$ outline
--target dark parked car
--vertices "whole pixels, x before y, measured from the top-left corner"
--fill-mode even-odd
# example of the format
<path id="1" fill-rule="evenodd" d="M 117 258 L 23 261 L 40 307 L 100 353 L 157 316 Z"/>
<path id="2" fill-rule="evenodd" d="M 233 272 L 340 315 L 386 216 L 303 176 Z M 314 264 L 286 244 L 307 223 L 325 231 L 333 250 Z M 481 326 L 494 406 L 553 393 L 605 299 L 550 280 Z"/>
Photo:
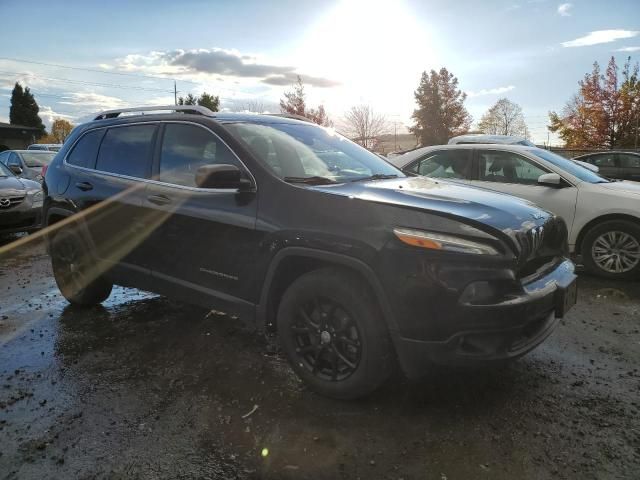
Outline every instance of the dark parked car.
<path id="1" fill-rule="evenodd" d="M 39 229 L 41 222 L 41 214 L 43 202 L 43 194 L 41 186 L 38 182 L 17 178 L 4 164 L 0 163 L 0 234 L 27 232 Z"/>
<path id="2" fill-rule="evenodd" d="M 200 107 L 155 107 L 172 113 L 120 116 L 118 111 L 106 112 L 75 130 L 45 175 L 45 217 L 50 229 L 49 246 L 55 279 L 63 295 L 73 304 L 92 305 L 107 299 L 114 284 L 133 286 L 246 318 L 261 332 L 277 335 L 294 371 L 315 391 L 338 398 L 354 398 L 371 392 L 388 378 L 396 361 L 410 378 L 424 374 L 430 362 L 477 364 L 517 358 L 541 343 L 576 300 L 574 266 L 567 258 L 567 229 L 562 219 L 514 197 L 430 179 L 406 177 L 399 169 L 329 129 L 294 119 L 265 115 L 214 113 Z M 65 219 L 64 229 L 54 225 Z"/>
<path id="3" fill-rule="evenodd" d="M 626 180 L 640 181 L 640 153 L 621 151 L 609 151 L 603 152 L 592 153 L 576 157 L 572 160 L 577 160 L 597 166 L 601 175 L 610 178 Z"/>
<path id="4" fill-rule="evenodd" d="M 43 173 L 51 162 L 57 152 L 50 151 L 28 150 L 8 150 L 0 153 L 0 163 L 5 165 L 17 176 L 24 178 L 41 182 L 43 178 Z"/>

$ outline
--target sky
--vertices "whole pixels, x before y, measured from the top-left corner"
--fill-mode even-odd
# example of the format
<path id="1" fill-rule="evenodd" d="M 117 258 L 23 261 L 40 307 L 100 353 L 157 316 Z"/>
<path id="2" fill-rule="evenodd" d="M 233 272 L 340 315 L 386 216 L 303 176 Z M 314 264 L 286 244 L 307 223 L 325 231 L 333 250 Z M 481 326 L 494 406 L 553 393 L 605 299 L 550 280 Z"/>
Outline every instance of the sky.
<path id="1" fill-rule="evenodd" d="M 410 118 L 415 106 L 413 93 L 423 71 L 445 67 L 458 78 L 460 88 L 468 95 L 465 105 L 477 123 L 484 112 L 502 96 L 521 105 L 534 142 L 547 142 L 548 111 L 559 111 L 577 90 L 578 82 L 596 61 L 605 66 L 612 55 L 621 66 L 629 55 L 634 62 L 640 59 L 640 0 L 574 0 L 568 3 L 549 0 L 338 0 L 334 1 L 288 0 L 75 1 L 0 0 L 0 121 L 8 121 L 11 89 L 17 80 L 32 89 L 47 126 L 57 116 L 76 123 L 88 120 L 93 112 L 119 107 L 174 104 L 174 79 L 180 94 L 209 92 L 220 96 L 222 109 L 241 110 L 259 105 L 268 111 L 277 111 L 280 98 L 300 74 L 306 86 L 309 107 L 322 104 L 339 127 L 345 111 L 355 104 L 367 104 L 399 126 L 400 132 L 413 123 Z M 552 145 L 558 140 L 550 135 Z"/>

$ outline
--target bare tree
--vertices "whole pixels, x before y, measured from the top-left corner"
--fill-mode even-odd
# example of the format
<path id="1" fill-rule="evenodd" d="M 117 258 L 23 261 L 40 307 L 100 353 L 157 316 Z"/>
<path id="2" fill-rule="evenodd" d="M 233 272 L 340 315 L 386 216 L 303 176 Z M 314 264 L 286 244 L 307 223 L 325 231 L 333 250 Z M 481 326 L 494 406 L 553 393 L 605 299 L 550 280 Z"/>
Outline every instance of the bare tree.
<path id="1" fill-rule="evenodd" d="M 389 127 L 387 119 L 385 116 L 374 111 L 370 105 L 362 104 L 353 106 L 346 113 L 344 119 L 346 132 L 352 139 L 366 148 L 372 148 L 377 140 L 377 137 L 387 132 Z"/>
<path id="2" fill-rule="evenodd" d="M 520 106 L 506 98 L 502 98 L 495 103 L 482 117 L 477 127 L 482 133 L 496 135 L 520 136 L 525 138 L 529 138 L 529 132 Z"/>
<path id="3" fill-rule="evenodd" d="M 264 103 L 260 100 L 255 99 L 253 100 L 248 100 L 248 101 L 244 103 L 243 108 L 244 111 L 255 113 L 261 113 L 265 112 L 265 107 Z"/>

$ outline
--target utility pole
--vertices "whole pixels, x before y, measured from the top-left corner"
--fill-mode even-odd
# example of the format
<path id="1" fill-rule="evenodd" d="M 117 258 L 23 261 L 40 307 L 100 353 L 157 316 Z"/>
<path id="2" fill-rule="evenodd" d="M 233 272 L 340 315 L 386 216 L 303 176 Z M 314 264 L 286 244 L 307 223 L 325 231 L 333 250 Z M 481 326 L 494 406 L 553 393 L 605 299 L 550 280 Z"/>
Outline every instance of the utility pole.
<path id="1" fill-rule="evenodd" d="M 174 101 L 176 106 L 178 104 L 177 99 L 177 87 L 175 79 L 174 82 Z"/>
<path id="2" fill-rule="evenodd" d="M 636 116 L 635 135 L 635 147 L 634 147 L 637 151 L 638 147 L 638 121 L 640 117 L 640 112 L 637 112 Z"/>

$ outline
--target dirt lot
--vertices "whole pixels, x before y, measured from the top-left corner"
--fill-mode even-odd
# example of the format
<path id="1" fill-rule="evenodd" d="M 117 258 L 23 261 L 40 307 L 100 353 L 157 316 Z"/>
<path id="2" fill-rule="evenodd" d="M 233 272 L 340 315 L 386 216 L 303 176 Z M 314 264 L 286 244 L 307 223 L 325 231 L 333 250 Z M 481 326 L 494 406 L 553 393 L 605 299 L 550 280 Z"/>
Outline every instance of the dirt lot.
<path id="1" fill-rule="evenodd" d="M 581 275 L 579 303 L 544 345 L 506 370 L 466 372 L 434 370 L 422 382 L 410 384 L 398 379 L 366 401 L 344 403 L 328 400 L 305 390 L 280 356 L 270 354 L 265 343 L 232 320 L 138 291 L 118 288 L 104 307 L 84 311 L 73 309 L 58 295 L 43 248 L 35 245 L 0 260 L 0 478 L 40 479 L 47 478 L 388 478 L 393 479 L 640 478 L 640 283 L 613 283 Z"/>

